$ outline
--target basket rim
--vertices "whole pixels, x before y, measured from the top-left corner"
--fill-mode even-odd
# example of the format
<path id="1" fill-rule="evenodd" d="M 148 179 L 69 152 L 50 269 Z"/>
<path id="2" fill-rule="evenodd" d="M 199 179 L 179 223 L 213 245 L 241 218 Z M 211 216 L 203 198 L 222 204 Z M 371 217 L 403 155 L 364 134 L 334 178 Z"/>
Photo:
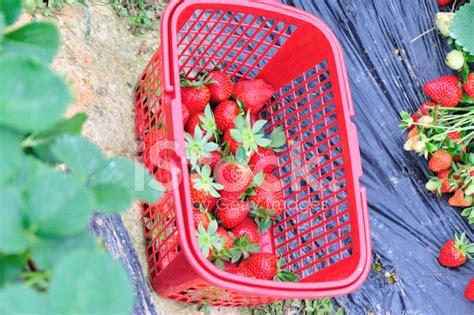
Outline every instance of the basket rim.
<path id="1" fill-rule="evenodd" d="M 356 267 L 351 275 L 341 280 L 314 282 L 286 282 L 283 288 L 281 282 L 240 277 L 220 270 L 205 258 L 201 253 L 195 237 L 195 229 L 191 219 L 192 206 L 190 200 L 186 200 L 177 188 L 172 191 L 176 209 L 183 209 L 176 212 L 177 225 L 181 250 L 191 266 L 203 280 L 224 289 L 257 295 L 286 298 L 315 298 L 348 294 L 361 285 L 367 276 L 370 269 L 371 259 L 371 248 L 365 189 L 358 184 L 362 172 L 359 149 L 358 145 L 351 145 L 349 154 L 351 158 L 348 162 L 352 170 L 352 180 L 354 197 L 358 215 L 357 219 L 359 243 L 359 260 Z M 184 147 L 182 120 L 177 118 L 181 113 L 181 104 L 179 86 L 175 88 L 172 82 L 179 82 L 177 54 L 177 36 L 168 34 L 167 30 L 172 34 L 177 34 L 177 20 L 181 13 L 190 6 L 222 3 L 218 0 L 186 0 L 184 1 L 172 1 L 168 6 L 163 14 L 161 32 L 164 66 L 164 91 L 171 100 L 170 102 L 173 113 L 172 132 L 180 147 Z M 328 26 L 318 18 L 303 11 L 283 4 L 271 1 L 262 2 L 258 1 L 250 1 L 228 0 L 225 5 L 233 5 L 243 7 L 259 9 L 269 12 L 300 19 L 319 29 L 327 38 L 332 49 L 336 62 L 341 94 L 341 98 L 344 108 L 344 118 L 347 128 L 347 136 L 351 143 L 358 144 L 356 127 L 350 119 L 354 114 L 348 79 L 341 47 L 338 40 Z M 189 177 L 185 155 L 181 155 L 181 160 L 182 190 L 189 196 Z"/>

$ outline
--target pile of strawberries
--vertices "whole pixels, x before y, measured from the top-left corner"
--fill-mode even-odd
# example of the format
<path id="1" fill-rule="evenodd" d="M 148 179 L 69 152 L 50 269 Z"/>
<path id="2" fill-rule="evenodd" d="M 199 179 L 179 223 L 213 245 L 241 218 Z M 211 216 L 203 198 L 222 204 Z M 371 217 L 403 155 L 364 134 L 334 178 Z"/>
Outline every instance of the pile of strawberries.
<path id="1" fill-rule="evenodd" d="M 216 70 L 200 74 L 192 80 L 182 76 L 181 81 L 181 95 L 187 155 L 190 163 L 190 193 L 198 242 L 204 256 L 214 263 L 220 268 L 236 275 L 269 280 L 296 281 L 297 277 L 291 273 L 279 270 L 282 263 L 274 253 L 262 252 L 260 248 L 262 233 L 271 226 L 271 220 L 281 215 L 285 208 L 282 186 L 279 179 L 274 174 L 277 158 L 276 153 L 287 141 L 282 128 L 277 128 L 267 135 L 264 130 L 267 120 L 256 120 L 256 115 L 271 98 L 274 93 L 273 87 L 261 79 L 241 80 L 235 83 L 222 71 Z"/>
<path id="2" fill-rule="evenodd" d="M 451 206 L 472 208 L 474 191 L 474 154 L 472 150 L 472 141 L 474 137 L 474 107 L 462 101 L 470 102 L 474 97 L 474 71 L 467 76 L 467 80 L 463 83 L 455 76 L 449 75 L 427 82 L 424 87 L 425 92 L 432 100 L 421 105 L 419 109 L 411 115 L 405 112 L 401 112 L 402 118 L 401 127 L 410 129 L 404 146 L 406 150 L 418 152 L 429 160 L 428 167 L 434 174 L 429 180 L 425 187 L 439 195 L 453 193 L 448 201 Z M 471 209 L 467 209 L 467 217 L 472 216 Z"/>

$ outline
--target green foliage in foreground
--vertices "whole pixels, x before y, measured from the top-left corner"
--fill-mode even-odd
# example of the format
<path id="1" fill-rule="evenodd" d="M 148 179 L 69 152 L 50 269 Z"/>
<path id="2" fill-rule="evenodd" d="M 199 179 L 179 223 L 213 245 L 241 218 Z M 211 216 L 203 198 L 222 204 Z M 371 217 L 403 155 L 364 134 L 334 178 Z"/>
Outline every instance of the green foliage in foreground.
<path id="1" fill-rule="evenodd" d="M 127 275 L 121 264 L 106 254 L 88 230 L 89 221 L 97 209 L 108 214 L 117 213 L 126 209 L 134 199 L 156 202 L 161 196 L 161 187 L 141 165 L 122 158 L 107 159 L 97 147 L 79 135 L 87 116 L 81 113 L 64 120 L 63 115 L 72 98 L 71 94 L 63 78 L 54 73 L 48 66 L 57 52 L 60 40 L 56 27 L 50 23 L 33 22 L 16 29 L 5 30 L 18 19 L 21 12 L 21 0 L 0 0 L 0 244 L 0 314 L 128 314 L 134 303 L 133 291 Z M 144 189 L 135 190 L 136 174 L 141 174 Z"/>

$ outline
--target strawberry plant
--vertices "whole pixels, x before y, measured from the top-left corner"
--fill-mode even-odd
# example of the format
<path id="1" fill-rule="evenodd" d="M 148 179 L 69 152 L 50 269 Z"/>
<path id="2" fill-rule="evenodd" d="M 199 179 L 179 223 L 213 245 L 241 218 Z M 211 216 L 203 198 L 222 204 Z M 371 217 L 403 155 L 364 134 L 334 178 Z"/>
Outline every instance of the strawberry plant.
<path id="1" fill-rule="evenodd" d="M 155 202 L 162 194 L 161 187 L 141 165 L 122 158 L 106 158 L 97 147 L 79 135 L 87 116 L 81 113 L 69 118 L 62 117 L 72 96 L 63 78 L 54 73 L 48 66 L 57 52 L 60 41 L 57 28 L 50 23 L 33 22 L 17 28 L 12 27 L 21 14 L 21 0 L 0 0 L 0 146 L 2 150 L 0 157 L 0 199 L 3 203 L 0 212 L 0 313 L 45 313 L 54 314 L 129 313 L 134 301 L 132 288 L 127 275 L 121 264 L 105 253 L 102 248 L 88 230 L 89 221 L 97 209 L 106 214 L 113 214 L 125 210 L 134 199 Z M 136 181 L 136 174 L 141 175 L 141 181 Z"/>
<path id="2" fill-rule="evenodd" d="M 442 36 L 447 37 L 452 50 L 448 55 L 446 61 L 451 68 L 458 71 L 459 77 L 452 75 L 447 75 L 428 82 L 424 85 L 425 94 L 433 101 L 422 104 L 418 110 L 412 114 L 405 112 L 401 113 L 402 120 L 399 126 L 409 131 L 404 147 L 407 151 L 414 151 L 425 157 L 428 161 L 428 167 L 433 173 L 426 185 L 427 189 L 432 191 L 438 195 L 453 193 L 447 202 L 452 206 L 465 208 L 461 214 L 467 218 L 470 224 L 474 223 L 473 197 L 474 189 L 474 105 L 474 74 L 472 64 L 474 60 L 474 51 L 472 45 L 472 21 L 474 17 L 474 3 L 465 3 L 454 13 L 438 12 L 435 21 Z"/>

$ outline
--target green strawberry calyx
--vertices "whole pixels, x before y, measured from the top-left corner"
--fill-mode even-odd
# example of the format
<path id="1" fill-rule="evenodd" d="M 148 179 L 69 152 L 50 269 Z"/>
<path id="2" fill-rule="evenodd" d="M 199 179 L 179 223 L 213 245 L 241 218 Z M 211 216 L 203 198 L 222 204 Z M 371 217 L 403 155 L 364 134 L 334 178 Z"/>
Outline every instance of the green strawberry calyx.
<path id="1" fill-rule="evenodd" d="M 231 261 L 231 263 L 234 263 L 240 260 L 241 258 L 246 259 L 248 258 L 250 253 L 255 253 L 260 252 L 260 248 L 259 244 L 253 243 L 250 240 L 246 235 L 243 235 L 242 237 L 235 239 L 233 247 L 230 249 L 229 254 Z"/>
<path id="2" fill-rule="evenodd" d="M 217 233 L 218 225 L 216 219 L 210 222 L 207 230 L 203 227 L 202 223 L 199 223 L 197 234 L 198 243 L 202 252 L 205 257 L 208 257 L 212 250 L 214 249 L 218 251 L 222 249 L 223 244 L 220 238 Z"/>
<path id="3" fill-rule="evenodd" d="M 282 258 L 281 259 L 277 261 L 277 273 L 273 280 L 277 281 L 290 282 L 297 282 L 298 280 L 298 276 L 294 273 L 282 270 L 282 266 L 287 265 L 286 261 Z"/>
<path id="4" fill-rule="evenodd" d="M 204 137 L 202 130 L 197 125 L 194 134 L 194 138 L 190 133 L 185 133 L 186 147 L 186 152 L 187 156 L 190 160 L 192 169 L 196 169 L 200 160 L 207 157 L 212 157 L 212 152 L 219 149 L 219 145 L 215 142 L 211 142 L 210 139 L 213 136 L 208 132 Z"/>
<path id="5" fill-rule="evenodd" d="M 205 107 L 204 111 L 204 115 L 200 117 L 201 125 L 202 127 L 206 132 L 214 135 L 216 139 L 216 141 L 219 141 L 220 132 L 217 127 L 214 116 L 213 112 L 209 104 Z"/>
<path id="6" fill-rule="evenodd" d="M 250 202 L 250 205 L 251 209 L 249 215 L 253 217 L 255 221 L 258 226 L 258 232 L 261 233 L 266 230 L 270 229 L 272 224 L 272 217 L 275 213 L 275 211 L 273 210 L 266 209 L 255 204 L 256 203 Z"/>
<path id="7" fill-rule="evenodd" d="M 223 190 L 224 186 L 215 182 L 211 175 L 211 169 L 209 165 L 205 165 L 201 167 L 197 166 L 195 171 L 201 176 L 192 179 L 193 183 L 193 187 L 198 190 L 204 191 L 208 193 L 212 196 L 216 198 L 220 197 L 218 190 Z"/>
<path id="8" fill-rule="evenodd" d="M 216 82 L 212 80 L 209 76 L 204 73 L 200 73 L 195 80 L 191 80 L 189 79 L 183 74 L 180 75 L 180 86 L 183 87 L 193 87 L 198 89 L 206 85 L 212 84 L 216 83 Z"/>
<path id="9" fill-rule="evenodd" d="M 455 246 L 462 254 L 465 258 L 471 259 L 473 254 L 474 254 L 474 243 L 470 243 L 467 239 L 465 233 L 466 232 L 462 232 L 460 237 L 456 234 L 454 238 Z"/>
<path id="10" fill-rule="evenodd" d="M 267 148 L 272 142 L 272 140 L 265 137 L 263 128 L 267 121 L 265 120 L 259 120 L 255 122 L 252 127 L 250 119 L 250 112 L 248 111 L 245 117 L 239 116 L 234 119 L 235 129 L 231 129 L 230 133 L 234 140 L 242 144 L 242 146 L 245 150 L 247 155 L 250 156 L 254 153 L 258 151 L 258 147 L 262 147 Z"/>

